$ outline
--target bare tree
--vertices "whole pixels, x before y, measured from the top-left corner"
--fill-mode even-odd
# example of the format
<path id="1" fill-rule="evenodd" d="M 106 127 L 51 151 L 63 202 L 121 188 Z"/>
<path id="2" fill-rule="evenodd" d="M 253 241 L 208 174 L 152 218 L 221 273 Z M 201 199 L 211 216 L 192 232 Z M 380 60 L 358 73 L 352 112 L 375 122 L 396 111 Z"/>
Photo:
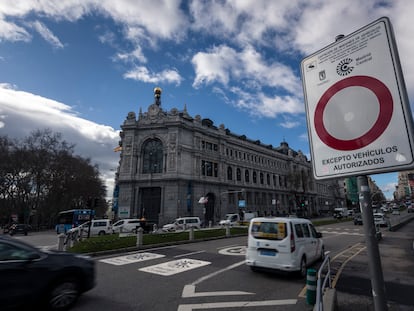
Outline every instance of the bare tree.
<path id="1" fill-rule="evenodd" d="M 21 142 L 12 142 L 6 137 L 0 137 L 0 146 L 1 156 L 0 172 L 2 177 L 0 181 L 0 220 L 9 219 L 12 214 L 20 215 L 20 220 L 29 221 L 36 226 L 52 226 L 58 212 L 67 209 L 79 207 L 86 207 L 89 197 L 95 202 L 104 201 L 105 187 L 99 176 L 99 168 L 91 164 L 89 160 L 73 154 L 74 145 L 68 143 L 62 139 L 60 134 L 47 129 L 42 131 L 37 130 Z"/>

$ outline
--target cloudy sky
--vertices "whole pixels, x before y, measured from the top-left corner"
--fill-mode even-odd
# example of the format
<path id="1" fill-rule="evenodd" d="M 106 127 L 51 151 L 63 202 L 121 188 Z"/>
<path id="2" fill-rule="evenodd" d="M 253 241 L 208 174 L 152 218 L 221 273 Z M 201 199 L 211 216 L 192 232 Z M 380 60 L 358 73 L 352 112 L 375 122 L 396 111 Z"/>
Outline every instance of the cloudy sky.
<path id="1" fill-rule="evenodd" d="M 304 99 L 300 73 L 300 63 L 302 59 L 333 42 L 338 34 L 349 34 L 383 16 L 388 16 L 393 25 L 409 96 L 411 104 L 414 97 L 414 59 L 411 55 L 414 49 L 412 13 L 414 9 L 414 0 L 379 1 L 369 0 L 338 1 L 334 0 L 235 0 L 231 1 L 121 0 L 0 0 L 0 134 L 15 138 L 27 137 L 33 130 L 48 128 L 63 134 L 65 140 L 76 144 L 76 152 L 98 164 L 110 190 L 113 185 L 114 171 L 118 165 L 119 155 L 112 150 L 118 144 L 120 127 L 129 112 L 145 111 L 153 101 L 153 87 L 158 86 L 163 89 L 162 106 L 165 110 L 187 108 L 189 115 L 212 119 L 216 125 L 223 124 L 233 132 L 275 146 L 285 140 L 294 150 L 300 150 L 310 157 Z M 372 176 L 387 197 L 391 197 L 397 180 L 396 172 Z"/>

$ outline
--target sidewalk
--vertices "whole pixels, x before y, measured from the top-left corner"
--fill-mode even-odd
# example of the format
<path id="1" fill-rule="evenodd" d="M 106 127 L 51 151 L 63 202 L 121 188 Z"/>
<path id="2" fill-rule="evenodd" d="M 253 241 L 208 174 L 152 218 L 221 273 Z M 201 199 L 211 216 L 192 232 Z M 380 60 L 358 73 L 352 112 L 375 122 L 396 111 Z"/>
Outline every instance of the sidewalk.
<path id="1" fill-rule="evenodd" d="M 414 218 L 410 217 L 412 220 L 397 230 L 383 232 L 383 238 L 379 243 L 379 248 L 384 279 L 386 299 L 389 311 L 414 311 L 414 252 L 413 248 L 414 234 Z M 348 262 L 343 271 L 336 286 L 337 299 L 338 305 L 337 311 L 374 311 L 373 297 L 371 290 L 371 282 L 366 250 L 365 250 Z"/>

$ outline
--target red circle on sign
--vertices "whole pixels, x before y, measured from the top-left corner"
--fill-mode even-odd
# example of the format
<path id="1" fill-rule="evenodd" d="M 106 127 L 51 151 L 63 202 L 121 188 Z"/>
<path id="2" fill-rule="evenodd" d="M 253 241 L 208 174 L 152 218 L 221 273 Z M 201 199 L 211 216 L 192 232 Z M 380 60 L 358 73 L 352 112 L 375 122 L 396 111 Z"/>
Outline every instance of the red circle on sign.
<path id="1" fill-rule="evenodd" d="M 391 119 L 393 110 L 393 102 L 391 93 L 385 84 L 375 78 L 367 76 L 354 76 L 339 81 L 330 87 L 321 97 L 315 109 L 314 120 L 315 129 L 319 137 L 325 144 L 334 149 L 346 151 L 358 149 L 366 146 L 376 140 L 386 129 Z M 375 94 L 379 102 L 379 114 L 377 119 L 373 126 L 363 135 L 354 139 L 346 140 L 337 139 L 328 133 L 323 122 L 323 113 L 330 99 L 338 92 L 343 89 L 352 86 L 356 86 L 368 88 L 370 90 Z"/>

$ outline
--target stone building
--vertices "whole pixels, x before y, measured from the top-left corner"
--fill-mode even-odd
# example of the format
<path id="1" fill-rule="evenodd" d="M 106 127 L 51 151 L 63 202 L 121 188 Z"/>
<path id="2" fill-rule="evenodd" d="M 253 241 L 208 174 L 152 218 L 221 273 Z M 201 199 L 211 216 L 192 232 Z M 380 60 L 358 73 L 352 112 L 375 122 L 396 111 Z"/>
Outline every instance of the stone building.
<path id="1" fill-rule="evenodd" d="M 116 183 L 117 195 L 114 199 L 117 203 L 115 214 L 117 218 L 144 217 L 151 221 L 161 225 L 183 216 L 199 216 L 206 224 L 210 222 L 215 223 L 227 213 L 256 212 L 260 215 L 277 215 L 296 213 L 306 216 L 316 215 L 323 209 L 337 207 L 343 200 L 337 181 L 315 181 L 312 176 L 311 163 L 301 151 L 293 151 L 284 140 L 277 148 L 232 132 L 223 125 L 215 126 L 212 120 L 199 116 L 191 117 L 187 112 L 186 107 L 181 111 L 174 108 L 169 111 L 163 110 L 161 106 L 161 88 L 154 88 L 155 99 L 146 112 L 129 112 L 122 126 L 120 146 L 121 151 Z"/>

